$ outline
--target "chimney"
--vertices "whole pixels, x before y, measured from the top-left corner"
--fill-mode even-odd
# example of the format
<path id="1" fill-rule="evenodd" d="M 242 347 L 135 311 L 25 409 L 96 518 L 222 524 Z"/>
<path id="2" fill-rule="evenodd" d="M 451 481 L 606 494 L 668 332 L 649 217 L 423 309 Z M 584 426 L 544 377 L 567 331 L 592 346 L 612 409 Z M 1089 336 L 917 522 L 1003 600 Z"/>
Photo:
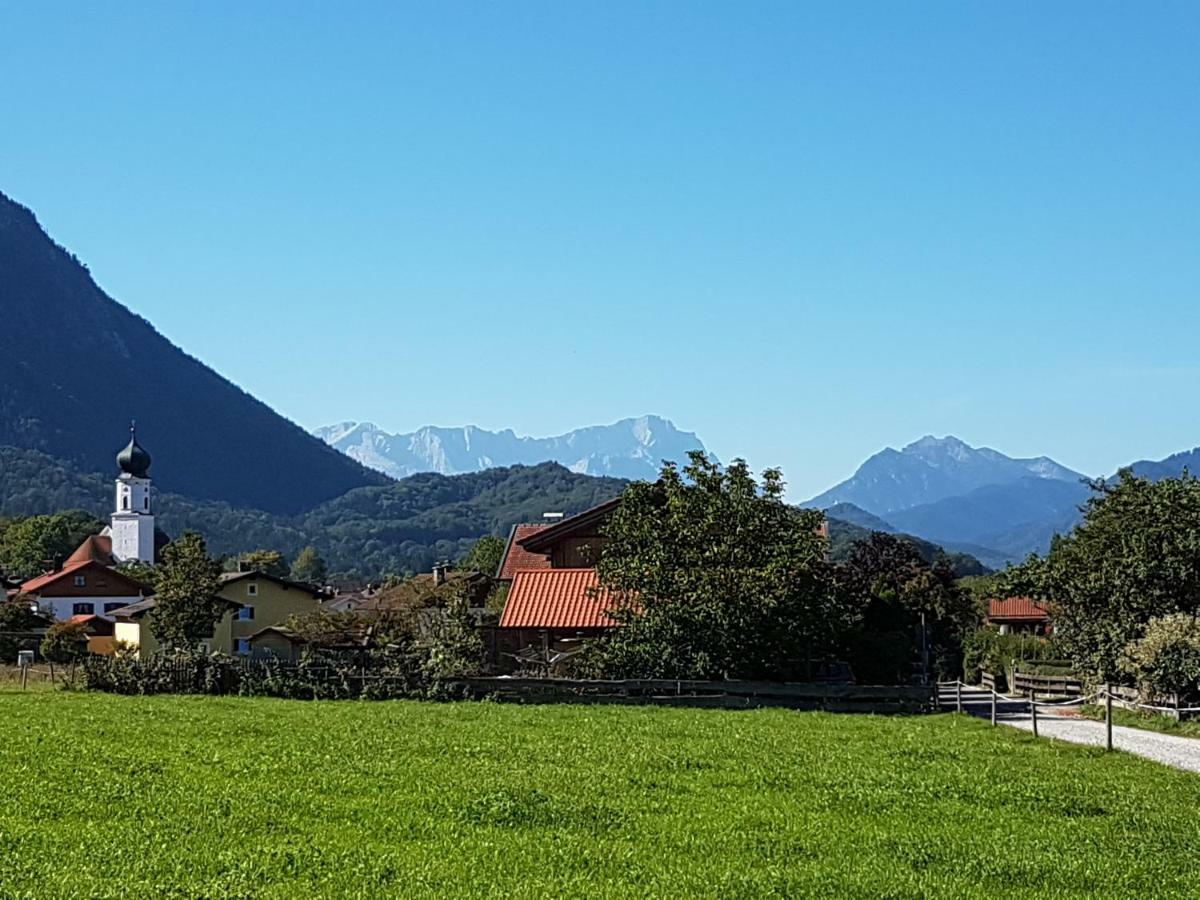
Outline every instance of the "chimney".
<path id="1" fill-rule="evenodd" d="M 439 586 L 445 583 L 447 578 L 448 561 L 443 560 L 434 564 L 433 569 L 434 584 Z"/>
<path id="2" fill-rule="evenodd" d="M 564 519 L 565 515 L 563 512 L 547 512 L 543 514 L 543 519 L 549 522 L 555 522 Z"/>

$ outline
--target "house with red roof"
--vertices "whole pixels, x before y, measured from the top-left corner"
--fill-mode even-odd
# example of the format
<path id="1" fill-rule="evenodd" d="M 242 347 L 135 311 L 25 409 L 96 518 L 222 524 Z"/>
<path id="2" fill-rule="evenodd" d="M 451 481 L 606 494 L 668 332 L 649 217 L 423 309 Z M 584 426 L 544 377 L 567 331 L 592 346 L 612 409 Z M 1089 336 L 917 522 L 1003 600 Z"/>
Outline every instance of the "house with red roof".
<path id="1" fill-rule="evenodd" d="M 39 610 L 57 620 L 67 620 L 73 617 L 97 615 L 107 617 L 114 611 L 139 601 L 149 592 L 141 583 L 88 554 L 89 544 L 93 539 L 89 538 L 68 560 L 61 569 L 28 580 L 21 585 L 21 593 L 35 602 Z"/>
<path id="2" fill-rule="evenodd" d="M 523 656 L 532 648 L 545 656 L 577 650 L 581 641 L 601 634 L 617 625 L 608 614 L 614 600 L 600 585 L 594 569 L 606 540 L 602 531 L 620 501 L 616 499 L 555 523 L 514 525 L 496 578 L 511 585 L 496 633 L 500 657 Z"/>
<path id="3" fill-rule="evenodd" d="M 1001 633 L 1015 633 L 1048 634 L 1051 629 L 1051 618 L 1045 605 L 1028 597 L 1011 597 L 1002 599 L 996 598 L 988 600 L 987 624 L 998 627 Z"/>

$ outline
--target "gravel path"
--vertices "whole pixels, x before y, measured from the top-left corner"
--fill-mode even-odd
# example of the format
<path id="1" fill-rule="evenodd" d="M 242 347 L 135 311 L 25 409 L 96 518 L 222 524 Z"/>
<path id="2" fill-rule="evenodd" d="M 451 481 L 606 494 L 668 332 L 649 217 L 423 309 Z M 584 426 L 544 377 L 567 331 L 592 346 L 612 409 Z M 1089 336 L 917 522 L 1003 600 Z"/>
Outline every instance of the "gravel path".
<path id="1" fill-rule="evenodd" d="M 1200 773 L 1200 739 L 1177 736 L 1121 726 L 1113 726 L 1113 748 L 1148 758 L 1173 767 Z M 1076 713 L 1039 706 L 1038 725 L 1040 736 L 1086 745 L 1105 746 L 1105 723 L 1079 717 Z M 1032 731 L 1028 701 L 1002 698 L 997 702 L 997 723 Z M 988 691 L 965 687 L 962 692 L 964 711 L 988 719 L 991 713 L 991 697 Z M 955 709 L 955 690 L 942 688 L 941 703 L 943 709 Z"/>

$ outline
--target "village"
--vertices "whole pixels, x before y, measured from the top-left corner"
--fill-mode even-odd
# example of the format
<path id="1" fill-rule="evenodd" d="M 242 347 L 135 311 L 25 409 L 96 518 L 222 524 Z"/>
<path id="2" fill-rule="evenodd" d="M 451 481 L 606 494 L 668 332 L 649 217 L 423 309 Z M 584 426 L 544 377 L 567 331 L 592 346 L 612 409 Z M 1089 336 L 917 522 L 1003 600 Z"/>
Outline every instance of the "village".
<path id="1" fill-rule="evenodd" d="M 620 498 L 575 513 L 547 512 L 542 521 L 513 524 L 494 571 L 461 571 L 448 561 L 436 564 L 431 572 L 415 575 L 399 590 L 370 585 L 356 590 L 340 590 L 328 585 L 307 583 L 238 561 L 237 570 L 220 573 L 218 597 L 223 609 L 210 634 L 200 635 L 190 650 L 202 656 L 221 656 L 248 661 L 298 662 L 311 649 L 363 650 L 372 646 L 372 621 L 419 598 L 426 620 L 445 614 L 446 598 L 460 596 L 485 643 L 484 673 L 501 674 L 523 671 L 558 672 L 587 642 L 621 626 L 612 614 L 613 597 L 598 579 L 596 566 L 606 544 L 605 527 L 620 503 Z M 177 648 L 163 647 L 152 626 L 157 600 L 151 588 L 131 574 L 161 562 L 165 536 L 156 527 L 150 470 L 152 458 L 131 429 L 129 444 L 118 453 L 113 509 L 108 527 L 88 537 L 59 566 L 7 588 L 7 601 L 25 604 L 42 622 L 28 633 L 22 659 L 32 665 L 48 632 L 57 636 L 45 646 L 63 644 L 60 633 L 75 638 L 77 650 L 96 656 L 122 655 L 142 660 L 173 654 Z M 1046 607 L 1026 597 L 989 598 L 983 625 L 998 634 L 1048 635 L 1052 628 Z M 843 664 L 837 669 L 842 680 L 853 680 L 853 673 Z M 914 676 L 927 683 L 933 673 L 927 668 Z M 306 620 L 322 624 L 317 630 L 303 627 Z M 827 523 L 820 522 L 818 534 L 827 538 Z M 339 626 L 330 629 L 328 616 L 336 617 Z"/>

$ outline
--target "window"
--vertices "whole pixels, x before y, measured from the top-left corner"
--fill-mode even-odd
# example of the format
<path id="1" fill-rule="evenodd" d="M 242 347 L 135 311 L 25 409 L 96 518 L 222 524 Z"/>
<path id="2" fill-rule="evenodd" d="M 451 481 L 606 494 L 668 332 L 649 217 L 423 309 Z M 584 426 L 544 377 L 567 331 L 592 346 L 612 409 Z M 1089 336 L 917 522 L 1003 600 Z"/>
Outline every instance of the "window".
<path id="1" fill-rule="evenodd" d="M 144 496 L 143 508 L 148 511 L 149 507 L 149 501 L 148 494 Z"/>
<path id="2" fill-rule="evenodd" d="M 258 586 L 256 582 L 252 582 L 247 585 L 247 596 L 257 596 L 258 590 Z"/>
<path id="3" fill-rule="evenodd" d="M 122 510 L 129 510 L 129 497 L 127 493 L 122 496 Z"/>
<path id="4" fill-rule="evenodd" d="M 200 654 L 205 656 L 210 655 L 211 651 L 211 645 L 207 642 L 200 642 L 197 649 Z"/>
<path id="5" fill-rule="evenodd" d="M 250 643 L 248 639 L 237 639 L 237 648 L 236 653 L 244 655 L 248 655 L 250 652 Z"/>
<path id="6" fill-rule="evenodd" d="M 94 604 L 90 602 L 81 602 L 73 604 L 73 615 L 89 615 L 94 614 Z"/>
<path id="7" fill-rule="evenodd" d="M 241 621 L 254 621 L 254 606 L 242 606 L 238 611 L 237 618 Z"/>
<path id="8" fill-rule="evenodd" d="M 106 602 L 103 607 L 104 614 L 107 615 L 115 610 L 123 607 L 128 604 L 121 602 Z"/>
<path id="9" fill-rule="evenodd" d="M 74 578 L 74 585 L 77 587 L 82 587 L 86 586 L 86 580 L 85 576 L 81 575 L 76 575 Z"/>

